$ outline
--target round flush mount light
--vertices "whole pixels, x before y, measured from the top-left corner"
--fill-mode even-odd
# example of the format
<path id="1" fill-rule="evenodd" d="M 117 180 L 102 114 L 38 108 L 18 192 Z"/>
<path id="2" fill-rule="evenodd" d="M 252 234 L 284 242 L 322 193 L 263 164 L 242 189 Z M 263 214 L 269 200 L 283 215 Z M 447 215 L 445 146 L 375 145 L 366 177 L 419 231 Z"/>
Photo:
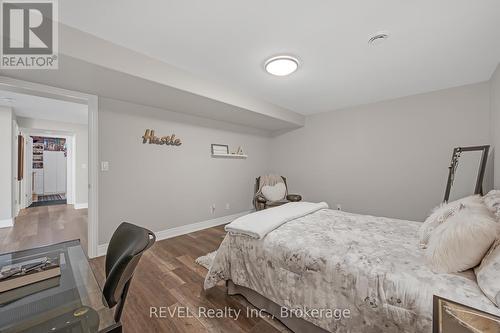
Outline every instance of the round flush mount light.
<path id="1" fill-rule="evenodd" d="M 299 61 L 294 57 L 286 55 L 282 55 L 280 56 L 276 56 L 269 59 L 265 62 L 265 70 L 270 74 L 277 76 L 286 76 L 291 74 L 297 70 L 299 66 Z"/>
<path id="2" fill-rule="evenodd" d="M 374 35 L 368 40 L 368 44 L 374 46 L 382 44 L 383 42 L 389 38 L 389 34 L 386 32 L 379 32 Z"/>

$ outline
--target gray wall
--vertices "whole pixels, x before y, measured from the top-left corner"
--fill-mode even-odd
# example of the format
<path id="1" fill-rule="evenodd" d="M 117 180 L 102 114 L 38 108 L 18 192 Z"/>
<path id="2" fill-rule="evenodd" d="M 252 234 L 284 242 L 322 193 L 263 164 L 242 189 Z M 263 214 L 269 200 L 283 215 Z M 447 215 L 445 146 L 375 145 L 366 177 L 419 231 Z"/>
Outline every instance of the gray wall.
<path id="1" fill-rule="evenodd" d="M 75 148 L 76 152 L 75 157 L 75 204 L 84 204 L 88 203 L 88 126 L 83 124 L 79 124 L 51 121 L 53 120 L 44 120 L 20 117 L 17 117 L 18 126 L 21 128 L 70 132 L 75 135 Z"/>
<path id="2" fill-rule="evenodd" d="M 13 199 L 13 171 L 12 152 L 13 144 L 12 140 L 13 136 L 12 130 L 13 126 L 13 114 L 11 108 L 0 106 L 0 152 L 2 155 L 2 163 L 0 163 L 0 221 L 10 219 L 13 217 L 13 205 L 12 207 Z"/>
<path id="3" fill-rule="evenodd" d="M 489 144 L 489 83 L 477 84 L 320 114 L 307 117 L 305 127 L 281 135 L 272 140 L 272 157 L 271 168 L 289 178 L 291 192 L 303 193 L 305 200 L 314 201 L 324 200 L 334 207 L 339 203 L 347 211 L 415 220 L 423 220 L 431 209 L 442 201 L 447 175 L 447 171 L 453 146 Z M 491 187 L 492 178 L 490 169 L 487 187 Z"/>
<path id="4" fill-rule="evenodd" d="M 158 231 L 245 211 L 252 208 L 253 186 L 255 177 L 267 172 L 270 155 L 270 138 L 258 133 L 250 133 L 249 129 L 219 122 L 105 98 L 99 98 L 99 161 L 109 161 L 109 171 L 99 173 L 99 244 L 107 243 L 116 227 L 124 220 L 141 225 L 154 231 Z M 230 159 L 210 158 L 210 143 L 229 144 L 233 151 L 241 144 L 249 159 Z M 141 137 L 147 128 L 155 130 L 156 134 L 161 136 L 174 134 L 182 140 L 182 145 L 178 147 L 143 144 Z M 216 207 L 215 214 L 211 214 L 210 207 L 214 203 Z M 230 209 L 226 209 L 226 203 L 230 203 Z"/>
<path id="5" fill-rule="evenodd" d="M 491 128 L 491 141 L 495 148 L 495 170 L 494 183 L 496 189 L 500 189 L 500 64 L 499 64 L 492 76 L 490 82 L 490 93 L 491 115 L 491 120 L 490 124 Z"/>

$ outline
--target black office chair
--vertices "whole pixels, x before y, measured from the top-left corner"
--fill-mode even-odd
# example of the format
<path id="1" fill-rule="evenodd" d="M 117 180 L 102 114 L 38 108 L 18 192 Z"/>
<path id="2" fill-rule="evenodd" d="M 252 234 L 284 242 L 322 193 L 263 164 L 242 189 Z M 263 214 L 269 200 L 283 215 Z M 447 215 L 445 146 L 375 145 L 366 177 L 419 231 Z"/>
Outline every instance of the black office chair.
<path id="1" fill-rule="evenodd" d="M 106 279 L 103 290 L 103 294 L 109 307 L 112 308 L 117 305 L 114 316 L 116 322 L 120 321 L 121 316 L 132 277 L 136 267 L 143 253 L 153 245 L 156 239 L 154 233 L 144 228 L 126 222 L 122 222 L 113 234 L 108 247 L 105 261 Z"/>

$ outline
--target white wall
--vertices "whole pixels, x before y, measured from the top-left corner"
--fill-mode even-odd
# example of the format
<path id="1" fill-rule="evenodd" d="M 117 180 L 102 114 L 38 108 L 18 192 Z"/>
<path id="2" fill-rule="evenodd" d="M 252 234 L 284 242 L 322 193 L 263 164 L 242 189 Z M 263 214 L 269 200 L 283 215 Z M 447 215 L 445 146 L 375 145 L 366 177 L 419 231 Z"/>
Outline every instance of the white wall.
<path id="1" fill-rule="evenodd" d="M 14 173 L 13 174 L 12 149 L 13 141 L 12 143 L 13 134 L 12 130 L 13 126 L 13 111 L 9 108 L 0 106 L 0 153 L 2 156 L 2 163 L 0 163 L 0 226 L 5 226 L 6 221 L 11 221 L 13 214 L 13 184 L 12 186 Z"/>
<path id="2" fill-rule="evenodd" d="M 494 168 L 495 168 L 494 184 L 496 189 L 500 189 L 500 64 L 499 64 L 492 76 L 490 82 L 490 94 L 491 116 L 490 129 L 491 127 L 491 141 L 494 146 L 495 152 L 494 156 L 495 156 Z"/>
<path id="3" fill-rule="evenodd" d="M 489 144 L 489 87 L 487 82 L 477 84 L 320 114 L 307 117 L 305 127 L 277 136 L 272 142 L 272 169 L 288 177 L 290 191 L 303 194 L 306 201 L 326 201 L 335 208 L 338 203 L 347 211 L 415 220 L 423 220 L 431 209 L 442 201 L 452 149 L 457 146 Z M 487 187 L 491 187 L 491 174 L 488 174 Z"/>
<path id="4" fill-rule="evenodd" d="M 100 172 L 99 185 L 99 244 L 107 243 L 116 227 L 123 221 L 135 223 L 155 231 L 159 231 L 214 218 L 242 212 L 252 208 L 253 188 L 256 177 L 268 172 L 269 150 L 270 138 L 259 133 L 249 133 L 249 129 L 225 123 L 104 98 L 99 98 L 99 147 L 100 161 L 109 161 L 109 172 Z M 212 143 L 229 144 L 234 151 L 240 144 L 249 156 L 248 159 L 228 159 L 210 158 L 210 147 Z M 161 136 L 174 134 L 182 140 L 182 145 L 177 147 L 142 144 L 142 137 L 147 128 L 154 129 L 156 134 Z M 216 204 L 215 214 L 210 213 L 211 204 Z M 230 209 L 225 209 L 226 202 L 230 204 Z"/>
<path id="5" fill-rule="evenodd" d="M 63 131 L 72 133 L 75 137 L 75 144 L 76 148 L 75 161 L 76 168 L 75 173 L 75 204 L 80 205 L 88 204 L 88 126 L 86 125 L 60 122 L 28 118 L 18 117 L 17 120 L 19 128 L 26 128 L 42 130 Z"/>

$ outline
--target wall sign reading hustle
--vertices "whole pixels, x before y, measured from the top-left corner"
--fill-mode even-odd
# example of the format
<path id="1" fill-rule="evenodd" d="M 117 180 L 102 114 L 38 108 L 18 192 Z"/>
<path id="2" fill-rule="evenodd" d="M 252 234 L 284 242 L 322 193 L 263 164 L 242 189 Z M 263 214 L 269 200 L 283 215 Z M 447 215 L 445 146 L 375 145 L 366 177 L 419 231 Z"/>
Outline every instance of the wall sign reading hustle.
<path id="1" fill-rule="evenodd" d="M 154 130 L 146 129 L 144 136 L 142 136 L 143 140 L 143 144 L 145 144 L 149 142 L 149 144 L 167 145 L 176 146 L 180 146 L 182 143 L 180 139 L 175 137 L 175 134 L 168 136 L 159 137 L 155 136 L 155 134 Z"/>

